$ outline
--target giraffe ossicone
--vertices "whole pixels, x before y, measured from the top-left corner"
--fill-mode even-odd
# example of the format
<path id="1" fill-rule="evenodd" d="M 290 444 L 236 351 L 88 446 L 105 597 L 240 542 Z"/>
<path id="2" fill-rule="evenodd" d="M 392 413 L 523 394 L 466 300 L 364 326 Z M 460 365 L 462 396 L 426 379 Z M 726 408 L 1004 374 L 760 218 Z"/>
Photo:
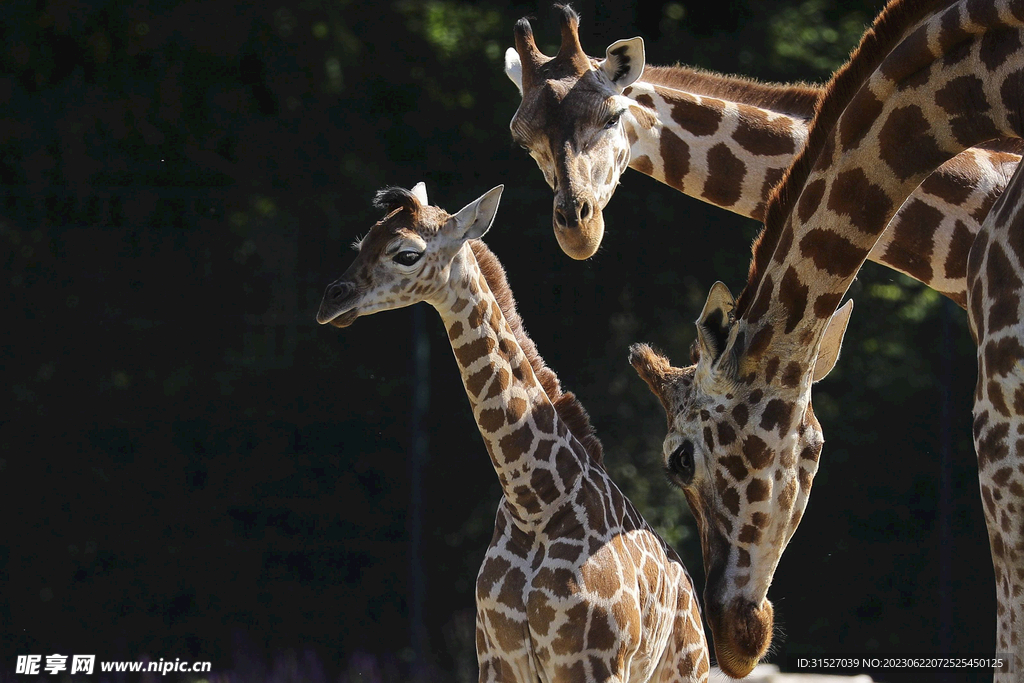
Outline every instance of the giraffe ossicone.
<path id="1" fill-rule="evenodd" d="M 504 494 L 498 508 L 494 533 L 477 578 L 477 650 L 481 682 L 549 680 L 614 683 L 697 683 L 709 680 L 709 657 L 700 610 L 689 575 L 674 551 L 652 529 L 609 477 L 602 464 L 602 451 L 585 410 L 544 363 L 524 329 L 501 265 L 480 239 L 491 227 L 503 187 L 492 189 L 454 215 L 424 203 L 426 188 L 418 184 L 412 191 L 392 187 L 378 193 L 376 204 L 387 213 L 362 239 L 354 262 L 326 291 L 317 316 L 318 323 L 346 327 L 361 316 L 426 301 L 438 311 L 445 326 L 476 422 Z"/>
<path id="2" fill-rule="evenodd" d="M 530 152 L 554 192 L 553 225 L 560 245 L 572 258 L 587 258 L 598 250 L 605 230 L 603 212 L 626 168 L 632 168 L 692 197 L 760 221 L 771 192 L 806 141 L 807 129 L 822 91 L 806 84 L 771 84 L 679 66 L 647 66 L 641 38 L 618 41 L 608 47 L 603 60 L 586 56 L 579 47 L 578 19 L 570 8 L 561 8 L 562 47 L 553 59 L 537 51 L 528 20 L 521 19 L 515 30 L 516 46 L 505 53 L 506 73 L 518 87 L 523 99 L 510 124 L 511 137 Z M 984 217 L 1016 167 L 1024 146 L 1018 140 L 989 140 L 940 166 L 913 192 L 871 250 L 867 258 L 909 275 L 964 306 L 966 301 L 966 265 L 969 249 Z M 575 207 L 588 211 L 586 219 L 575 223 Z"/>
<path id="3" fill-rule="evenodd" d="M 698 322 L 698 338 L 689 367 L 677 368 L 647 346 L 634 346 L 631 361 L 666 409 L 669 424 L 662 459 L 670 479 L 682 489 L 698 523 L 708 576 L 704 602 L 720 665 L 735 676 L 749 672 L 768 643 L 772 610 L 766 594 L 782 554 L 802 517 L 822 450 L 823 436 L 811 404 L 811 386 L 835 364 L 850 308 L 836 308 L 891 218 L 930 173 L 962 150 L 992 138 L 1022 138 L 1024 129 L 1024 0 L 891 0 L 869 29 L 848 63 L 834 75 L 820 100 L 807 142 L 766 205 L 763 231 L 755 243 L 747 284 L 736 301 L 716 285 Z M 1020 223 L 991 215 L 979 229 L 963 273 L 970 322 L 978 343 L 979 378 L 974 425 L 982 494 L 997 584 L 996 651 L 1013 659 L 994 673 L 999 683 L 1019 682 L 1024 666 L 1024 440 L 1024 328 L 1021 307 L 1024 272 L 1024 247 L 1018 231 L 996 225 Z M 1020 166 L 1011 182 L 1012 197 L 998 206 L 1021 202 Z"/>

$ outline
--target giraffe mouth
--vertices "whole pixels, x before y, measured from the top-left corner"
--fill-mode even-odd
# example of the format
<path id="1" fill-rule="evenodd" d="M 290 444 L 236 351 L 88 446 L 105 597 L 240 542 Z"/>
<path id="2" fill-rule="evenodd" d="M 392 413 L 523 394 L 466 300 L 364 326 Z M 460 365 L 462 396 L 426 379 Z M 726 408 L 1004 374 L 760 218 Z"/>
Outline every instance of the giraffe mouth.
<path id="1" fill-rule="evenodd" d="M 768 600 L 764 600 L 761 606 L 740 599 L 736 599 L 723 609 L 714 609 L 709 603 L 707 611 L 709 625 L 712 631 L 717 662 L 722 671 L 733 678 L 742 678 L 748 675 L 766 653 L 772 641 L 774 615 L 772 605 Z"/>
<path id="2" fill-rule="evenodd" d="M 563 252 L 575 260 L 585 260 L 593 256 L 598 250 L 603 239 L 604 227 L 603 214 L 600 209 L 595 209 L 587 218 L 571 225 L 562 224 L 557 218 L 553 220 L 556 239 Z"/>
<path id="3" fill-rule="evenodd" d="M 359 290 L 352 283 L 341 280 L 333 283 L 327 288 L 316 317 L 318 324 L 330 324 L 339 328 L 350 326 L 359 315 L 358 305 L 359 299 Z"/>
<path id="4" fill-rule="evenodd" d="M 351 325 L 360 315 L 357 308 L 353 308 L 326 320 L 320 320 L 318 315 L 318 321 L 322 324 L 329 324 L 337 328 L 342 329 Z"/>

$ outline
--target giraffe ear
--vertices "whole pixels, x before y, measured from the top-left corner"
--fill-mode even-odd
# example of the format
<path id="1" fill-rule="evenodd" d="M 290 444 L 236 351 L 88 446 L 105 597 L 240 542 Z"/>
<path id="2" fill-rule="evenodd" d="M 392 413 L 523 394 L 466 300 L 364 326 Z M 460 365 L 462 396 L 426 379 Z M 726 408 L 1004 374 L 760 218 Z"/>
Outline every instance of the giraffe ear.
<path id="1" fill-rule="evenodd" d="M 506 75 L 514 82 L 522 96 L 523 93 L 522 62 L 516 49 L 511 47 L 506 50 L 504 62 Z"/>
<path id="2" fill-rule="evenodd" d="M 411 188 L 411 192 L 419 201 L 424 206 L 428 206 L 429 202 L 424 182 L 419 182 Z"/>
<path id="3" fill-rule="evenodd" d="M 600 67 L 612 82 L 621 90 L 639 79 L 644 71 L 645 59 L 644 41 L 640 36 L 626 40 L 620 40 L 607 47 L 605 60 L 601 62 Z"/>
<path id="4" fill-rule="evenodd" d="M 496 214 L 503 189 L 503 185 L 499 185 L 485 193 L 462 209 L 449 220 L 443 228 L 450 233 L 451 238 L 460 242 L 470 239 L 479 239 L 489 230 Z"/>
<path id="5" fill-rule="evenodd" d="M 701 358 L 707 358 L 712 364 L 716 362 L 725 350 L 731 326 L 730 320 L 735 301 L 727 286 L 719 280 L 712 287 L 705 305 L 696 323 L 698 342 L 700 346 Z"/>
<path id="6" fill-rule="evenodd" d="M 812 377 L 812 382 L 817 382 L 825 377 L 832 369 L 837 361 L 844 336 L 853 308 L 853 301 L 849 300 L 833 314 L 826 327 L 819 346 Z"/>
<path id="7" fill-rule="evenodd" d="M 642 343 L 636 343 L 629 348 L 629 362 L 634 368 L 637 373 L 647 384 L 653 394 L 659 399 L 666 411 L 671 415 L 672 407 L 670 401 L 671 365 L 668 359 L 646 344 Z"/>

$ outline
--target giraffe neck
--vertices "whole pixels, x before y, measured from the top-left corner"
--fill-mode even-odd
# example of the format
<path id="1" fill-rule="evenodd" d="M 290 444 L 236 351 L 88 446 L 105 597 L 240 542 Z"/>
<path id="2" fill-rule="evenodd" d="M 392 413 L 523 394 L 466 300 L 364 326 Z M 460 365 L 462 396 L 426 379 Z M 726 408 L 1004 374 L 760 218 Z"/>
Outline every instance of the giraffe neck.
<path id="1" fill-rule="evenodd" d="M 777 96 L 770 100 L 776 109 L 764 105 L 769 87 L 691 70 L 651 67 L 649 76 L 627 88 L 624 93 L 638 104 L 625 119 L 632 152 L 629 166 L 688 195 L 747 217 L 761 219 L 767 197 L 806 140 L 808 122 L 812 116 L 817 91 L 803 85 L 777 89 Z"/>
<path id="2" fill-rule="evenodd" d="M 637 103 L 624 119 L 631 146 L 630 167 L 695 198 L 760 221 L 772 190 L 806 142 L 808 128 L 820 90 L 804 85 L 767 85 L 681 67 L 648 67 L 643 78 L 623 92 Z M 971 149 L 939 167 L 912 194 L 866 257 L 909 276 L 952 299 L 963 308 L 966 304 L 966 266 L 969 250 L 985 216 L 1020 160 L 1021 145 L 1010 144 L 998 149 Z"/>
<path id="3" fill-rule="evenodd" d="M 440 314 L 447 331 L 477 425 L 502 488 L 505 500 L 517 521 L 527 527 L 550 517 L 550 511 L 560 506 L 594 459 L 568 429 L 538 378 L 530 361 L 505 315 L 470 245 L 466 243 L 452 264 L 450 284 L 433 304 Z"/>
<path id="4" fill-rule="evenodd" d="M 944 53 L 949 27 L 958 25 L 962 2 L 937 10 L 884 57 L 851 61 L 852 68 L 839 72 L 831 87 L 837 92 L 854 93 L 823 106 L 805 151 L 778 189 L 766 212 L 766 227 L 755 250 L 750 282 L 737 303 L 736 314 L 742 324 L 735 327 L 753 348 L 784 348 L 783 356 L 801 361 L 809 370 L 821 332 L 885 227 L 917 186 L 937 167 L 970 146 L 995 137 L 1021 137 L 1020 114 L 1004 103 L 1003 93 L 1020 80 L 1012 65 L 1019 64 L 1024 23 L 1014 17 L 994 17 L 972 31 L 966 42 L 956 41 Z M 857 68 L 870 72 L 858 76 Z"/>

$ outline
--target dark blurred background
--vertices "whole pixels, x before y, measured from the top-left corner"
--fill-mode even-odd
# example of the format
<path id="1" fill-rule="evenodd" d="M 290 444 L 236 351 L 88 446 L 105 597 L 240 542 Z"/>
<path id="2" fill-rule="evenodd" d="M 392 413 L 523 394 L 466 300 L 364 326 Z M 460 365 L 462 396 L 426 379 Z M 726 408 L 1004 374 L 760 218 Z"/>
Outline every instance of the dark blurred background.
<path id="1" fill-rule="evenodd" d="M 437 315 L 425 306 L 366 318 L 345 331 L 315 325 L 321 293 L 354 256 L 347 246 L 381 216 L 369 204 L 377 188 L 425 181 L 432 201 L 453 212 L 499 182 L 507 186 L 497 220 L 486 240 L 505 265 L 527 328 L 552 367 L 589 408 L 614 478 L 703 581 L 699 544 L 683 497 L 664 483 L 658 462 L 665 425 L 662 409 L 625 361 L 630 342 L 651 341 L 683 364 L 700 307 L 715 279 L 741 290 L 757 223 L 704 205 L 630 170 L 607 210 L 603 250 L 586 263 L 563 257 L 550 230 L 552 195 L 532 161 L 511 142 L 507 127 L 520 98 L 501 67 L 516 18 L 531 14 L 542 50 L 557 51 L 558 26 L 549 3 L 311 0 L 300 2 L 5 0 L 0 6 L 0 237 L 3 284 L 0 572 L 0 677 L 13 675 L 16 654 L 96 654 L 99 659 L 204 659 L 253 681 L 282 666 L 298 680 L 474 682 L 473 587 L 500 495 Z M 771 591 L 780 630 L 773 659 L 785 669 L 792 653 L 986 653 L 994 642 L 994 591 L 969 429 L 975 358 L 962 311 L 914 282 L 869 263 L 850 293 L 858 301 L 840 364 L 813 397 L 828 440 L 805 519 L 781 562 Z M 882 3 L 878 0 L 741 0 L 626 3 L 579 1 L 583 48 L 599 57 L 613 40 L 642 35 L 650 64 L 685 63 L 777 81 L 822 80 L 841 62 Z M 949 455 L 949 497 L 941 497 L 943 453 Z M 881 680 L 927 680 L 918 672 L 895 672 Z M 955 680 L 990 680 L 960 671 Z"/>

